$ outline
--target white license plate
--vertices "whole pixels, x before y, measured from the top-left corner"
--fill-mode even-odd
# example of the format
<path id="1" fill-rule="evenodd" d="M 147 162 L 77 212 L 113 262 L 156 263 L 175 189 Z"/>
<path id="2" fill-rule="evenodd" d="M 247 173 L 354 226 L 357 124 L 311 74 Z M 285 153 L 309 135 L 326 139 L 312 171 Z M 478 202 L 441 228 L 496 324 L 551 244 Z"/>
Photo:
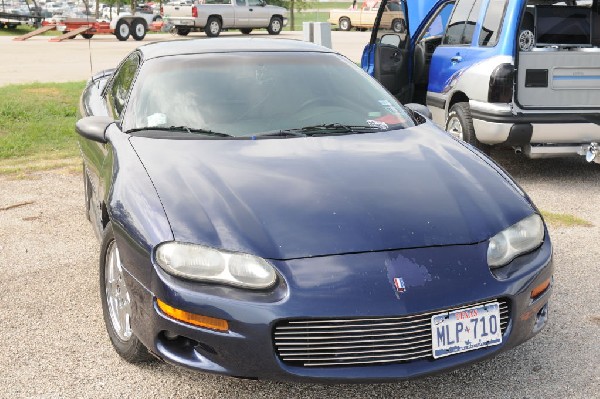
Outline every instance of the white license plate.
<path id="1" fill-rule="evenodd" d="M 176 25 L 193 25 L 193 21 L 187 20 L 180 20 L 178 24 Z"/>
<path id="2" fill-rule="evenodd" d="M 489 304 L 442 313 L 432 316 L 431 322 L 432 342 L 432 350 L 434 358 L 438 358 L 454 354 L 477 349 L 483 347 L 497 345 L 502 342 L 502 334 L 500 324 L 500 318 L 499 303 L 495 302 Z"/>

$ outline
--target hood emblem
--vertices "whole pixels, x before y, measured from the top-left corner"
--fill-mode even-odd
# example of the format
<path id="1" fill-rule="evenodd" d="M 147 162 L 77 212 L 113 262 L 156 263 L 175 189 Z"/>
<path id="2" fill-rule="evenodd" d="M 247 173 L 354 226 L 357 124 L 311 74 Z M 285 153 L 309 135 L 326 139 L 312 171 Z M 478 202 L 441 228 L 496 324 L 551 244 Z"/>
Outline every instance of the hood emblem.
<path id="1" fill-rule="evenodd" d="M 404 281 L 401 277 L 395 277 L 393 280 L 395 290 L 399 293 L 402 293 L 406 291 L 406 287 Z"/>

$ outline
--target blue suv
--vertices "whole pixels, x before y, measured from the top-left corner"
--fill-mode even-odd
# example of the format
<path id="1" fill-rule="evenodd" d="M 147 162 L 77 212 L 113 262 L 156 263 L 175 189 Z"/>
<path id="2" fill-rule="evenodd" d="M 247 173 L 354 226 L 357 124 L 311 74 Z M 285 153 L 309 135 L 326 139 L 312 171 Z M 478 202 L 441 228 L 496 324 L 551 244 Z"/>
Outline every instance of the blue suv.
<path id="1" fill-rule="evenodd" d="M 484 151 L 495 145 L 508 146 L 533 158 L 574 155 L 587 155 L 589 161 L 594 160 L 600 140 L 600 1 L 478 0 L 401 0 L 408 28 L 406 32 L 396 33 L 379 25 L 381 11 L 376 19 L 370 41 L 363 54 L 361 67 L 379 81 L 403 103 L 415 102 L 427 105 L 435 122 L 456 137 L 462 139 Z"/>

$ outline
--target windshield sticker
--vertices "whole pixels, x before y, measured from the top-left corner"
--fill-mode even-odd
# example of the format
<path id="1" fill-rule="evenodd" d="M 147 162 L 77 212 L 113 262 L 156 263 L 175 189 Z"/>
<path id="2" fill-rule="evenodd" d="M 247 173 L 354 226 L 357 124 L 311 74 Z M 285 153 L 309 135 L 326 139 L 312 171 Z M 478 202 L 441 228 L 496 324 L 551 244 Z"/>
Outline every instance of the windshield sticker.
<path id="1" fill-rule="evenodd" d="M 382 122 L 374 120 L 366 120 L 367 124 L 372 127 L 381 129 L 382 130 L 386 130 L 388 129 L 388 125 L 384 122 Z"/>
<path id="2" fill-rule="evenodd" d="M 384 107 L 390 107 L 393 105 L 387 100 L 379 100 L 378 102 Z"/>
<path id="3" fill-rule="evenodd" d="M 166 115 L 161 113 L 155 113 L 153 114 L 148 116 L 147 119 L 147 123 L 148 127 L 153 127 L 163 125 L 165 125 L 167 121 Z"/>
<path id="4" fill-rule="evenodd" d="M 368 115 L 369 118 L 376 118 L 381 117 L 381 112 L 369 112 Z"/>

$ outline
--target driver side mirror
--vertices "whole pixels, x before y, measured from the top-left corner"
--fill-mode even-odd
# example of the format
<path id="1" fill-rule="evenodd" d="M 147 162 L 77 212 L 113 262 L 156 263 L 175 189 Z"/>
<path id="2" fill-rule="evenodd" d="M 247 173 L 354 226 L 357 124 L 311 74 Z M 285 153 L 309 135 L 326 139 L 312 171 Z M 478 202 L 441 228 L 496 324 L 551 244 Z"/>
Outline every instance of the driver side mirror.
<path id="1" fill-rule="evenodd" d="M 267 5 L 266 1 L 264 0 L 260 0 L 259 2 L 259 6 L 264 7 Z"/>
<path id="2" fill-rule="evenodd" d="M 115 122 L 113 118 L 105 116 L 92 116 L 83 118 L 76 122 L 76 129 L 77 133 L 83 137 L 96 142 L 103 143 L 107 143 L 107 141 L 105 133 L 109 125 Z"/>
<path id="3" fill-rule="evenodd" d="M 419 114 L 431 120 L 432 118 L 432 114 L 428 107 L 424 105 L 416 103 L 411 103 L 403 105 L 410 110 Z"/>
<path id="4" fill-rule="evenodd" d="M 399 47 L 401 40 L 399 36 L 392 34 L 386 34 L 381 37 L 380 42 L 381 45 L 386 45 L 395 47 Z"/>

